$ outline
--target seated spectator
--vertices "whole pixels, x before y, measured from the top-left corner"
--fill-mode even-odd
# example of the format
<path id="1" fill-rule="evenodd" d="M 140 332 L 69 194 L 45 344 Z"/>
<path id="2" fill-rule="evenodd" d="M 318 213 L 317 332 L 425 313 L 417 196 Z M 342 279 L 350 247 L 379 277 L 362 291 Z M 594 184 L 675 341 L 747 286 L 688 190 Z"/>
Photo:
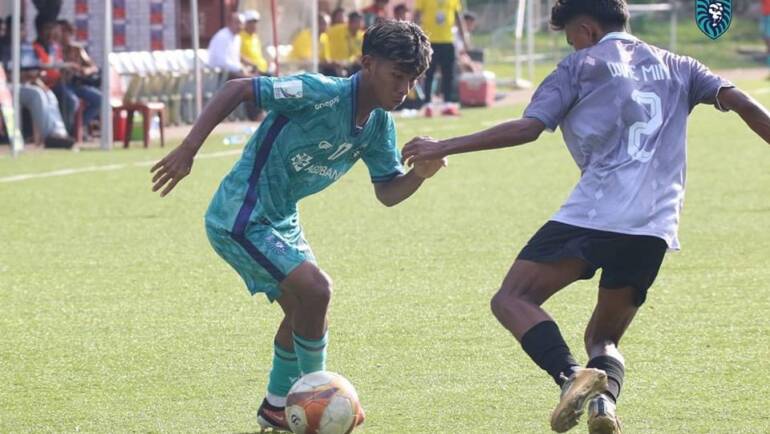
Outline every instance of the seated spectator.
<path id="1" fill-rule="evenodd" d="M 460 72 L 481 72 L 483 68 L 482 64 L 474 59 L 473 50 L 466 46 L 456 28 L 453 28 L 454 44 L 457 58 L 457 62 Z M 465 11 L 462 16 L 465 27 L 466 35 L 469 40 L 476 27 L 476 16 L 473 12 Z"/>
<path id="2" fill-rule="evenodd" d="M 394 15 L 394 19 L 398 21 L 409 21 L 410 19 L 408 16 L 409 11 L 407 5 L 404 3 L 400 3 L 394 7 L 393 11 Z"/>
<path id="3" fill-rule="evenodd" d="M 345 23 L 346 10 L 342 7 L 337 7 L 332 11 L 331 18 L 331 25 L 333 26 L 339 24 Z"/>
<path id="4" fill-rule="evenodd" d="M 39 133 L 46 147 L 55 148 L 71 148 L 74 144 L 74 140 L 69 136 L 60 112 L 58 101 L 55 95 L 41 80 L 42 68 L 33 48 L 29 43 L 21 42 L 20 70 L 19 103 L 21 107 L 29 112 L 35 128 Z M 22 27 L 22 41 L 24 40 L 24 27 Z"/>
<path id="5" fill-rule="evenodd" d="M 329 55 L 327 63 L 322 72 L 327 75 L 339 76 L 342 77 L 351 75 L 360 69 L 359 62 L 362 48 L 364 32 L 361 27 L 362 23 L 362 17 L 360 13 L 353 11 L 348 16 L 348 23 L 332 25 L 327 31 L 329 47 Z"/>
<path id="6" fill-rule="evenodd" d="M 46 86 L 52 90 L 58 99 L 64 121 L 69 133 L 73 134 L 75 127 L 75 115 L 79 107 L 80 99 L 71 88 L 67 87 L 62 77 L 62 70 L 69 67 L 75 66 L 64 62 L 62 50 L 58 42 L 60 38 L 58 24 L 54 21 L 48 21 L 41 24 L 38 29 L 38 38 L 33 44 L 34 51 L 43 69 L 42 79 Z"/>
<path id="7" fill-rule="evenodd" d="M 11 31 L 10 27 L 11 17 L 9 14 L 9 16 L 0 18 L 0 59 L 5 59 L 10 58 L 11 44 Z"/>
<path id="8" fill-rule="evenodd" d="M 245 24 L 244 28 L 240 33 L 241 45 L 240 50 L 241 62 L 248 68 L 250 73 L 257 75 L 263 75 L 269 72 L 268 62 L 264 57 L 262 51 L 262 44 L 257 32 L 260 15 L 256 10 L 248 10 L 243 13 Z"/>
<path id="9" fill-rule="evenodd" d="M 244 19 L 242 15 L 238 13 L 233 13 L 228 20 L 228 25 L 216 32 L 209 42 L 208 50 L 209 58 L 209 66 L 219 68 L 227 72 L 229 79 L 250 77 L 251 75 L 241 62 L 241 42 L 240 33 L 244 24 Z"/>
<path id="10" fill-rule="evenodd" d="M 60 44 L 65 64 L 72 66 L 63 70 L 63 85 L 67 87 L 85 103 L 81 126 L 87 135 L 93 123 L 99 120 L 102 98 L 102 94 L 99 88 L 101 81 L 99 68 L 90 57 L 84 47 L 74 41 L 74 26 L 66 20 L 58 20 Z"/>
<path id="11" fill-rule="evenodd" d="M 386 8 L 389 0 L 374 0 L 374 2 L 369 6 L 363 9 L 362 11 L 364 23 L 364 27 L 367 28 L 373 24 L 387 18 L 387 12 Z"/>
<path id="12" fill-rule="evenodd" d="M 297 33 L 292 42 L 291 60 L 301 62 L 308 62 L 312 60 L 312 32 L 310 28 L 306 28 Z M 318 28 L 319 40 L 318 47 L 319 65 L 328 60 L 329 50 L 328 36 L 326 32 L 329 26 L 329 16 L 324 13 L 319 13 L 318 18 Z"/>

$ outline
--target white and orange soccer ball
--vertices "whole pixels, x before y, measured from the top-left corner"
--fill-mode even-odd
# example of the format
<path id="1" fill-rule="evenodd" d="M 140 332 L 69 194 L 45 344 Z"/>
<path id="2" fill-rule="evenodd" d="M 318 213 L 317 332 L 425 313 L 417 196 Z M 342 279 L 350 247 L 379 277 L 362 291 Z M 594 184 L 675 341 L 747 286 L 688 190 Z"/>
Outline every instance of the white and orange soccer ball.
<path id="1" fill-rule="evenodd" d="M 355 427 L 363 423 L 364 413 L 355 390 L 351 383 L 341 375 L 326 371 L 319 371 L 301 377 L 292 387 L 288 395 L 285 409 L 287 421 L 292 431 L 297 434 L 346 434 L 352 432 Z"/>

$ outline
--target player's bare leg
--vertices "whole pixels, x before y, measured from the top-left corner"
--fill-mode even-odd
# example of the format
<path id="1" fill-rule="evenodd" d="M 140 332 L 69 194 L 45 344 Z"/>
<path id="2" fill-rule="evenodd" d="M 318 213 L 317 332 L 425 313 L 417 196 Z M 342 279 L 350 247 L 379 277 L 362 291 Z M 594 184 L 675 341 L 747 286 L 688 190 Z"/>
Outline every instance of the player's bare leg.
<path id="1" fill-rule="evenodd" d="M 295 269 L 281 282 L 280 287 L 283 294 L 295 297 L 297 302 L 291 324 L 294 334 L 306 339 L 316 340 L 321 338 L 325 335 L 327 327 L 326 316 L 327 310 L 331 300 L 332 292 L 332 280 L 326 273 L 311 262 L 304 262 Z"/>
<path id="2" fill-rule="evenodd" d="M 502 325 L 514 335 L 531 358 L 543 369 L 547 371 L 562 388 L 561 400 L 551 416 L 551 427 L 558 432 L 564 432 L 575 426 L 586 402 L 606 387 L 606 375 L 601 371 L 594 369 L 581 369 L 570 352 L 551 316 L 540 307 L 551 296 L 569 284 L 581 278 L 587 267 L 583 260 L 576 258 L 568 258 L 552 263 L 541 263 L 523 260 L 515 261 L 504 281 L 501 288 L 493 298 L 491 303 L 492 311 Z"/>
<path id="3" fill-rule="evenodd" d="M 635 288 L 627 287 L 619 289 L 599 289 L 597 304 L 585 332 L 585 346 L 590 360 L 588 366 L 604 370 L 608 376 L 607 388 L 589 403 L 589 417 L 588 421 L 589 433 L 594 434 L 615 434 L 621 432 L 620 422 L 616 414 L 616 403 L 623 382 L 624 370 L 624 359 L 618 348 L 619 342 L 639 309 L 634 303 L 636 292 Z"/>
<path id="4" fill-rule="evenodd" d="M 311 262 L 304 262 L 292 271 L 280 284 L 282 295 L 277 300 L 284 312 L 284 316 L 275 335 L 275 353 L 267 396 L 258 410 L 258 422 L 262 430 L 289 431 L 284 412 L 286 396 L 290 387 L 301 374 L 325 369 L 327 334 L 326 314 L 331 297 L 331 278 Z"/>
<path id="5" fill-rule="evenodd" d="M 557 262 L 549 263 L 542 263 L 524 260 L 516 260 L 511 267 L 500 288 L 491 301 L 492 312 L 501 324 L 512 333 L 517 340 L 521 341 L 524 334 L 537 324 L 544 321 L 553 321 L 550 315 L 544 310 L 540 306 L 554 294 L 581 277 L 586 267 L 585 261 L 575 258 L 568 258 Z"/>

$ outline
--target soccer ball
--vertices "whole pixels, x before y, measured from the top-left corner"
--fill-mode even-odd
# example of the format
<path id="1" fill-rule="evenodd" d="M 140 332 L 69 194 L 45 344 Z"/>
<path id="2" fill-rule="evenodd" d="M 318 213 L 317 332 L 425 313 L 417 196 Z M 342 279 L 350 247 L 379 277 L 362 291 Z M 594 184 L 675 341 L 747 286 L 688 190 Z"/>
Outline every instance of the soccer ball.
<path id="1" fill-rule="evenodd" d="M 349 433 L 359 424 L 363 421 L 363 412 L 356 391 L 350 382 L 341 375 L 326 371 L 319 371 L 301 377 L 291 388 L 288 395 L 285 410 L 288 423 L 292 431 L 297 434 L 344 434 Z"/>

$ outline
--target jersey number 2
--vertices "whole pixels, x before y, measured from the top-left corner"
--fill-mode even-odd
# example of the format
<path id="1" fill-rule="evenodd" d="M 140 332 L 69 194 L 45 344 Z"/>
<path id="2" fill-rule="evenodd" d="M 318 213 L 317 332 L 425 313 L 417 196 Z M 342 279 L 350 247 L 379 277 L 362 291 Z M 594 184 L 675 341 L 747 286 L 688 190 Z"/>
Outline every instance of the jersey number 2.
<path id="1" fill-rule="evenodd" d="M 629 129 L 627 153 L 635 160 L 644 163 L 648 162 L 652 157 L 654 153 L 654 149 L 647 151 L 644 150 L 644 140 L 642 140 L 642 135 L 648 136 L 653 134 L 662 124 L 662 113 L 660 97 L 656 93 L 634 90 L 631 95 L 632 99 L 637 103 L 643 106 L 649 106 L 650 114 L 650 119 L 645 122 L 640 121 L 633 124 Z"/>

